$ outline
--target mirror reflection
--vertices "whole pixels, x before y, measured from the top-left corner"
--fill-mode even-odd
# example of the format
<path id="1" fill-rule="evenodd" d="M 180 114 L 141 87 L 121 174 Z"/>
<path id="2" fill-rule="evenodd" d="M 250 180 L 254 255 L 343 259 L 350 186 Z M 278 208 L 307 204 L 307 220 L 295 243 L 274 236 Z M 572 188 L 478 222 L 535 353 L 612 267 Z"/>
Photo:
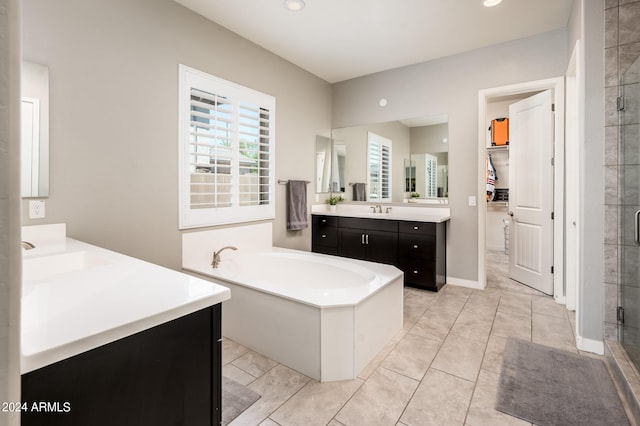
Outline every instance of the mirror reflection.
<path id="1" fill-rule="evenodd" d="M 318 135 L 316 138 L 316 192 L 319 193 L 330 192 L 331 188 L 330 182 L 331 180 L 331 140 L 330 138 Z"/>
<path id="2" fill-rule="evenodd" d="M 355 201 L 370 201 L 413 202 L 447 204 L 448 200 L 448 146 L 448 115 L 447 114 L 386 122 L 332 129 L 333 151 L 337 145 L 344 153 L 341 171 L 331 172 L 338 173 L 340 180 L 339 184 L 332 178 L 334 192 L 344 192 L 346 200 Z"/>
<path id="3" fill-rule="evenodd" d="M 410 193 L 412 198 L 448 198 L 448 123 L 442 123 L 411 128 L 411 146 L 410 165 L 411 169 L 406 172 L 406 176 L 411 177 L 407 181 L 405 191 Z"/>
<path id="4" fill-rule="evenodd" d="M 331 138 L 318 135 L 316 139 L 316 193 L 345 192 L 345 175 L 346 145 L 338 143 L 332 143 Z"/>
<path id="5" fill-rule="evenodd" d="M 23 61 L 21 75 L 21 194 L 22 198 L 37 197 L 47 197 L 49 193 L 49 69 L 45 66 Z"/>

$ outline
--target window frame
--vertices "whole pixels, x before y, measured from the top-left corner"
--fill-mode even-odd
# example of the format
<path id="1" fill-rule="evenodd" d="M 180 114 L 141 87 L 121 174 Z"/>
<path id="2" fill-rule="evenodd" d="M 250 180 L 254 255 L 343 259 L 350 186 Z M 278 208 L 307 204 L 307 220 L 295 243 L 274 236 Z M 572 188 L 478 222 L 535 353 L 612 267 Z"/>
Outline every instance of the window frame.
<path id="1" fill-rule="evenodd" d="M 220 78 L 179 63 L 179 124 L 178 128 L 179 164 L 179 229 L 183 229 L 275 219 L 275 154 L 276 150 L 275 121 L 276 102 L 275 97 Z M 227 207 L 192 208 L 191 199 L 191 166 L 190 161 L 191 153 L 191 88 L 228 99 L 232 106 L 232 116 L 231 120 L 233 131 L 230 165 L 231 205 Z M 240 161 L 240 118 L 239 111 L 240 105 L 248 103 L 268 110 L 268 143 L 266 152 L 268 156 L 268 165 L 265 169 L 268 184 L 260 187 L 268 187 L 266 203 L 258 205 L 241 205 L 239 179 L 241 166 Z M 264 179 L 265 175 L 259 175 L 258 179 Z"/>

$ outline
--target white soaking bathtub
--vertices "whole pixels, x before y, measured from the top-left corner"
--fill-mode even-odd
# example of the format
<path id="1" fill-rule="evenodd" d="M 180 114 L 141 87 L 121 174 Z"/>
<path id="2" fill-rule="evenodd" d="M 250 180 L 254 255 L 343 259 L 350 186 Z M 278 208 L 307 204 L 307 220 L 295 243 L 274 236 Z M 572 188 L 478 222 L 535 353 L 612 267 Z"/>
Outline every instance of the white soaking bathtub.
<path id="1" fill-rule="evenodd" d="M 241 247 L 237 252 L 224 251 L 218 268 L 211 268 L 210 261 L 197 264 L 184 263 L 184 269 L 210 278 L 214 281 L 230 288 L 232 298 L 224 302 L 222 312 L 222 335 L 313 378 L 324 382 L 353 379 L 403 326 L 403 277 L 401 271 L 392 266 L 307 252 L 272 247 L 264 250 L 243 253 Z"/>

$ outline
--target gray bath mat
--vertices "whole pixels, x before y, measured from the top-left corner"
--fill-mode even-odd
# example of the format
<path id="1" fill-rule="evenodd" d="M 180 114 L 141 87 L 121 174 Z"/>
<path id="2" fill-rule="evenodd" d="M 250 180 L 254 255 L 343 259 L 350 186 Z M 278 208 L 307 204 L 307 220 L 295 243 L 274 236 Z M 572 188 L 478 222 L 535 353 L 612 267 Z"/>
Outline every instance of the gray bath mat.
<path id="1" fill-rule="evenodd" d="M 222 425 L 227 425 L 243 412 L 262 396 L 236 382 L 224 376 L 222 378 Z"/>
<path id="2" fill-rule="evenodd" d="M 496 409 L 540 426 L 553 425 L 595 425 L 629 425 L 628 420 L 604 361 L 517 339 L 509 338 L 506 343 L 496 402 Z"/>

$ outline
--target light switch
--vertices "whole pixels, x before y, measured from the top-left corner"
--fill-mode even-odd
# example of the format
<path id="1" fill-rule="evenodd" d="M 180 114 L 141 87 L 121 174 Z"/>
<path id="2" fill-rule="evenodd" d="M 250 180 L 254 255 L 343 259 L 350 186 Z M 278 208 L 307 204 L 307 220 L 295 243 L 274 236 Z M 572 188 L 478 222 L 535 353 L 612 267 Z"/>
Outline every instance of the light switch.
<path id="1" fill-rule="evenodd" d="M 38 219 L 45 218 L 45 200 L 29 200 L 29 219 Z"/>
<path id="2" fill-rule="evenodd" d="M 469 196 L 468 199 L 468 205 L 473 207 L 476 206 L 476 196 Z"/>

